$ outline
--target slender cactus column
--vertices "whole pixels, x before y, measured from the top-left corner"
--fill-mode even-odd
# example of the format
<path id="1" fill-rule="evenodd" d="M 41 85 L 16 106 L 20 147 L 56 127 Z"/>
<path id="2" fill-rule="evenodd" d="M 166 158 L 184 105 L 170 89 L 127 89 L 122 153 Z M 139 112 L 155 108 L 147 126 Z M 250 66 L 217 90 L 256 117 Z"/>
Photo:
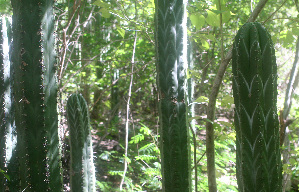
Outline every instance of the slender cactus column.
<path id="1" fill-rule="evenodd" d="M 0 16 L 0 171 L 3 170 L 4 172 L 5 168 L 5 152 L 6 144 L 5 146 L 6 134 L 5 117 L 4 98 L 5 91 L 4 78 L 4 61 L 3 54 L 4 56 L 3 49 L 3 42 L 2 23 L 2 19 Z M 0 186 L 2 186 L 4 186 L 5 178 L 3 174 L 1 172 L 0 175 Z M 5 191 L 1 189 L 1 187 L 0 188 L 0 191 Z"/>
<path id="2" fill-rule="evenodd" d="M 62 191 L 62 180 L 60 166 L 60 159 L 58 133 L 57 98 L 57 91 L 55 71 L 54 23 L 53 20 L 53 0 L 12 0 L 13 14 L 13 49 L 12 58 L 14 74 L 14 80 L 13 89 L 15 104 L 15 121 L 17 132 L 17 148 L 20 173 L 20 189 L 26 191 Z"/>
<path id="3" fill-rule="evenodd" d="M 91 136 L 90 123 L 88 108 L 87 104 L 83 96 L 79 94 L 72 94 L 69 98 L 67 102 L 67 117 L 70 135 L 71 162 L 70 177 L 70 184 L 72 192 L 95 192 L 95 169 L 93 161 L 93 152 Z"/>
<path id="4" fill-rule="evenodd" d="M 159 90 L 159 105 L 161 140 L 160 139 L 162 162 L 162 178 L 163 191 L 170 192 L 184 192 L 190 191 L 190 177 L 189 162 L 188 129 L 186 125 L 187 120 L 185 99 L 186 85 L 185 71 L 187 63 L 187 35 L 186 26 L 187 22 L 186 15 L 186 0 L 156 0 L 156 35 L 157 41 L 156 45 L 157 55 L 157 79 Z"/>
<path id="5" fill-rule="evenodd" d="M 279 144 L 279 127 L 277 111 L 277 68 L 274 47 L 270 35 L 262 25 L 254 22 L 255 23 L 247 23 L 241 27 L 235 38 L 233 46 L 232 66 L 233 68 L 233 90 L 235 106 L 236 147 L 237 146 L 236 162 L 238 187 L 240 192 L 281 192 L 282 177 L 281 162 L 281 158 Z"/>

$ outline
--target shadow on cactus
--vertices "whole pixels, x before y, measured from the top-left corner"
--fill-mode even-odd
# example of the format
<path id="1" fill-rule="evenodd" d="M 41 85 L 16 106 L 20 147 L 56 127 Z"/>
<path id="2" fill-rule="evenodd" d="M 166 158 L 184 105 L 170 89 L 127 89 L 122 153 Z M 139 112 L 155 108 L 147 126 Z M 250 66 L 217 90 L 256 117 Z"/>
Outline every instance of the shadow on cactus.
<path id="1" fill-rule="evenodd" d="M 241 27 L 236 36 L 233 46 L 232 69 L 233 67 L 233 90 L 235 106 L 236 147 L 237 145 L 236 163 L 238 188 L 240 192 L 254 192 L 261 191 L 270 192 L 281 191 L 282 176 L 281 163 L 281 158 L 279 144 L 279 127 L 277 111 L 277 68 L 274 47 L 270 35 L 260 23 L 253 23 L 247 23 Z"/>
<path id="2" fill-rule="evenodd" d="M 93 152 L 91 136 L 90 123 L 89 114 L 87 104 L 85 100 L 81 94 L 72 94 L 69 98 L 67 102 L 67 117 L 70 136 L 71 163 L 70 175 L 70 179 L 71 191 L 76 192 L 76 191 L 81 192 L 95 192 L 95 169 L 93 161 Z"/>

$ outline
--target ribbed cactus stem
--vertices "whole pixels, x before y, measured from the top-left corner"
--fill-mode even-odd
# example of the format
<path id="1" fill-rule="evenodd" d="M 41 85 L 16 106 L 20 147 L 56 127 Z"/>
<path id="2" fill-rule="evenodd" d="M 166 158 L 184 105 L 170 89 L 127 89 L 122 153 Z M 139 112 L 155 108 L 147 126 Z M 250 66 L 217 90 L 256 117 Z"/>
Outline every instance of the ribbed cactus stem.
<path id="1" fill-rule="evenodd" d="M 19 177 L 20 189 L 26 191 L 62 191 L 62 180 L 60 166 L 60 160 L 58 132 L 57 97 L 57 89 L 55 71 L 55 66 L 56 58 L 54 43 L 53 0 L 12 0 L 13 14 L 13 49 L 12 58 L 14 74 L 13 90 L 15 103 L 15 121 L 17 132 L 17 149 L 20 175 Z"/>
<path id="2" fill-rule="evenodd" d="M 186 102 L 185 95 L 186 91 L 186 80 L 187 56 L 187 22 L 186 7 L 187 1 L 183 0 L 156 0 L 156 35 L 157 41 L 156 45 L 157 55 L 157 79 L 159 91 L 159 99 L 160 131 L 161 137 L 160 146 L 162 161 L 162 183 L 163 191 L 170 192 L 186 192 L 191 190 L 190 181 L 190 172 L 189 168 L 190 164 L 188 138 Z"/>
<path id="3" fill-rule="evenodd" d="M 0 75 L 0 112 L 1 116 L 0 121 L 1 126 L 0 130 L 0 135 L 1 139 L 0 143 L 1 147 L 0 154 L 1 169 L 6 172 L 6 178 L 0 182 L 3 187 L 3 191 L 8 189 L 11 191 L 17 191 L 19 182 L 18 177 L 18 171 L 16 157 L 16 134 L 13 117 L 14 117 L 13 106 L 12 107 L 13 102 L 11 90 L 12 78 L 11 76 L 12 72 L 9 59 L 9 52 L 8 48 L 11 41 L 11 32 L 10 19 L 3 16 L 0 20 L 1 20 L 1 37 L 0 50 L 1 54 Z M 4 178 L 2 177 L 0 180 Z M 1 186 L 0 189 L 1 192 Z"/>
<path id="4" fill-rule="evenodd" d="M 72 94 L 69 98 L 67 102 L 67 118 L 70 136 L 71 161 L 70 180 L 71 192 L 95 192 L 95 169 L 93 161 L 93 152 L 91 136 L 90 123 L 88 108 L 87 104 L 85 100 L 81 94 Z"/>
<path id="5" fill-rule="evenodd" d="M 271 38 L 269 34 L 263 26 L 259 23 L 247 23 L 241 27 L 236 36 L 233 46 L 232 69 L 233 67 L 233 91 L 235 106 L 235 117 L 236 139 L 237 152 L 236 156 L 237 160 L 237 181 L 240 192 L 263 192 L 281 192 L 282 175 L 280 151 L 279 146 L 279 126 L 277 112 L 277 68 L 275 56 L 275 52 Z"/>
<path id="6" fill-rule="evenodd" d="M 5 146 L 6 139 L 6 135 L 5 116 L 5 112 L 4 103 L 5 105 L 4 98 L 5 89 L 4 82 L 4 60 L 3 55 L 4 57 L 3 46 L 3 40 L 2 19 L 0 16 L 0 171 L 4 171 L 5 169 L 5 152 L 6 144 Z M 0 186 L 3 186 L 4 186 L 5 180 L 4 174 L 2 173 L 0 173 Z M 0 187 L 0 192 L 4 191 Z"/>

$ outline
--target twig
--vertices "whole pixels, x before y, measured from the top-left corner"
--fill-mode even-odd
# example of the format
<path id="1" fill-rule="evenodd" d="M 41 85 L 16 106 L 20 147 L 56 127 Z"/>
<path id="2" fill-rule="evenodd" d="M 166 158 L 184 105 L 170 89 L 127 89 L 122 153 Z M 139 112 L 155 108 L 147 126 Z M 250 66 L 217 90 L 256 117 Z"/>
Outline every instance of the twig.
<path id="1" fill-rule="evenodd" d="M 125 178 L 126 175 L 128 162 L 127 163 L 128 153 L 128 149 L 129 125 L 129 120 L 130 106 L 130 102 L 132 89 L 134 73 L 134 69 L 135 55 L 137 39 L 137 32 L 135 29 L 135 37 L 133 46 L 131 66 L 131 75 L 129 88 L 128 95 L 127 103 L 126 118 L 126 124 L 125 128 L 126 132 L 125 141 L 125 147 L 124 170 L 122 178 L 120 185 L 120 191 L 122 191 L 122 188 Z M 137 6 L 136 8 L 137 3 L 135 1 L 135 17 L 137 17 Z"/>

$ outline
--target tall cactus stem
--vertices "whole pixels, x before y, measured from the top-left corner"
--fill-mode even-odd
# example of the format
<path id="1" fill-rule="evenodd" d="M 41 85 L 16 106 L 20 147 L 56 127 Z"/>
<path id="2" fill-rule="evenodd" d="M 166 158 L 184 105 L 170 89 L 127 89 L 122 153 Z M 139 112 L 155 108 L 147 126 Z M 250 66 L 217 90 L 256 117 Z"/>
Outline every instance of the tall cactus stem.
<path id="1" fill-rule="evenodd" d="M 0 16 L 0 171 L 4 171 L 5 169 L 5 152 L 6 144 L 5 146 L 6 138 L 5 139 L 6 135 L 5 116 L 5 109 L 4 104 L 5 106 L 4 97 L 5 92 L 4 79 L 4 63 L 3 40 L 2 19 Z M 0 173 L 0 186 L 4 186 L 5 180 L 4 174 L 2 173 Z M 4 188 L 3 191 L 0 187 L 0 192 L 4 191 Z"/>
<path id="2" fill-rule="evenodd" d="M 72 94 L 69 98 L 67 102 L 67 116 L 68 124 L 70 135 L 71 163 L 70 176 L 71 176 L 70 181 L 71 191 L 76 192 L 95 192 L 95 169 L 93 161 L 93 152 L 91 136 L 90 123 L 88 108 L 87 104 L 85 100 L 81 94 Z"/>
<path id="3" fill-rule="evenodd" d="M 237 152 L 236 157 L 237 181 L 240 192 L 263 192 L 281 192 L 282 173 L 281 166 L 281 158 L 279 144 L 279 127 L 277 111 L 277 68 L 275 56 L 275 52 L 270 35 L 260 23 L 255 22 L 247 23 L 241 27 L 236 36 L 233 46 L 232 66 L 233 70 L 233 91 L 235 106 L 235 116 L 236 142 Z"/>
<path id="4" fill-rule="evenodd" d="M 57 89 L 55 71 L 54 25 L 53 18 L 53 0 L 12 0 L 13 14 L 13 45 L 12 58 L 14 74 L 13 95 L 15 102 L 15 121 L 17 132 L 17 149 L 20 173 L 20 186 L 21 190 L 36 191 L 62 191 L 62 183 L 60 155 L 58 133 L 57 96 Z"/>
<path id="5" fill-rule="evenodd" d="M 163 191 L 170 192 L 183 192 L 191 190 L 190 181 L 190 162 L 189 153 L 186 103 L 187 103 L 185 95 L 186 91 L 186 79 L 185 75 L 187 66 L 187 33 L 186 0 L 156 0 L 156 13 L 157 63 L 157 82 L 159 90 L 159 99 L 160 128 L 161 140 L 160 140 L 162 163 L 162 185 Z"/>

